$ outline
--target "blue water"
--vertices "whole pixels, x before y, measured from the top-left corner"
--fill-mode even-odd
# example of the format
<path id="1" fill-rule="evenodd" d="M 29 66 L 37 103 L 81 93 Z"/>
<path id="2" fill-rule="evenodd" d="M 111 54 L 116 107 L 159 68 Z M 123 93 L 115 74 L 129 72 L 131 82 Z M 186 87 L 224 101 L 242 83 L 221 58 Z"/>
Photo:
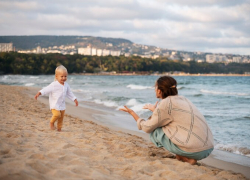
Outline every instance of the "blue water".
<path id="1" fill-rule="evenodd" d="M 237 77 L 221 76 L 217 77 L 213 76 L 177 76 L 173 78 L 177 79 L 179 94 L 185 96 L 193 102 L 205 117 L 213 133 L 216 145 L 214 148 L 243 155 L 250 157 L 250 77 Z M 124 105 L 126 105 L 131 108 L 142 117 L 145 118 L 149 117 L 151 113 L 147 110 L 143 110 L 142 107 L 147 103 L 153 104 L 158 100 L 155 96 L 154 85 L 159 76 L 95 76 L 73 75 L 69 75 L 67 83 L 69 83 L 74 93 L 77 97 L 80 103 L 89 102 L 111 108 L 114 112 L 118 112 L 118 109 Z M 0 78 L 0 84 L 16 85 L 21 86 L 45 87 L 54 80 L 54 76 L 50 75 L 31 76 L 29 75 L 2 75 Z"/>

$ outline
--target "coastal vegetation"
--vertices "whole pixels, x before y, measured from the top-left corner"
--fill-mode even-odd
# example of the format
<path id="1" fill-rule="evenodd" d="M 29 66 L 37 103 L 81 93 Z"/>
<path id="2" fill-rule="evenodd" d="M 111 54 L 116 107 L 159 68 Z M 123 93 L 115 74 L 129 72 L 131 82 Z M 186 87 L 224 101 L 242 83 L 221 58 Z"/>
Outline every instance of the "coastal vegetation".
<path id="1" fill-rule="evenodd" d="M 3 51 L 0 55 L 0 74 L 31 74 L 35 75 L 44 74 L 53 74 L 56 67 L 61 64 L 65 65 L 67 68 L 69 73 L 81 73 L 85 72 L 87 73 L 110 72 L 114 71 L 118 73 L 133 72 L 155 73 L 156 71 L 161 73 L 166 72 L 181 72 L 194 74 L 197 73 L 205 74 L 210 73 L 220 73 L 227 74 L 231 73 L 236 74 L 243 74 L 246 72 L 250 72 L 250 64 L 248 63 L 243 64 L 237 63 L 231 63 L 227 64 L 221 63 L 198 63 L 194 61 L 187 62 L 179 61 L 168 60 L 167 58 L 158 58 L 156 59 L 144 58 L 137 56 L 128 57 L 122 56 L 117 57 L 111 56 L 86 56 L 77 54 L 73 55 L 51 54 L 24 54 L 13 52 L 7 53 Z"/>

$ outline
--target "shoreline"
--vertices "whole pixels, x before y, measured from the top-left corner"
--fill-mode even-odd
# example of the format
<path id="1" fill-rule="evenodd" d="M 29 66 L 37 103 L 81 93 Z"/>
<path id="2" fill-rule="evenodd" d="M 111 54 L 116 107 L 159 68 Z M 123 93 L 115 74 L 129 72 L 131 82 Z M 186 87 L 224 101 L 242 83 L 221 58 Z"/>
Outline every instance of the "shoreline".
<path id="1" fill-rule="evenodd" d="M 218 74 L 214 73 L 206 74 L 199 73 L 195 74 L 183 73 L 163 73 L 159 74 L 147 73 L 71 73 L 71 75 L 79 75 L 96 76 L 162 76 L 166 75 L 171 76 L 209 76 L 228 76 L 230 77 L 235 76 L 239 76 L 246 77 L 250 76 L 250 74 L 224 74 L 220 73 Z"/>
<path id="2" fill-rule="evenodd" d="M 96 109 L 86 106 L 75 107 L 73 103 L 67 103 L 66 113 L 62 132 L 53 131 L 49 130 L 49 120 L 51 116 L 49 109 L 48 98 L 39 96 L 38 101 L 33 100 L 38 88 L 16 86 L 0 85 L 1 108 L 0 111 L 1 118 L 0 137 L 0 179 L 44 179 L 68 179 L 72 178 L 85 179 L 167 179 L 243 179 L 250 178 L 249 167 L 216 159 L 212 156 L 205 159 L 205 161 L 193 166 L 187 163 L 180 162 L 174 158 L 172 154 L 161 148 L 156 148 L 153 144 L 149 142 L 147 134 L 126 130 L 107 123 L 103 118 L 101 123 L 93 115 L 107 116 L 107 112 Z"/>
<path id="3" fill-rule="evenodd" d="M 194 74 L 184 73 L 162 73 L 158 74 L 150 73 L 69 73 L 69 75 L 78 75 L 95 76 L 162 76 L 166 75 L 171 76 L 200 76 L 204 77 L 205 76 L 210 77 L 214 76 L 216 77 L 218 76 L 223 77 L 221 76 L 230 77 L 235 77 L 233 76 L 240 77 L 249 77 L 250 75 L 250 74 L 227 74 L 217 73 L 219 74 L 213 73 L 206 74 L 198 73 Z M 55 75 L 53 74 L 40 74 L 36 75 L 30 74 L 25 74 L 25 76 L 31 76 L 48 75 Z M 11 75 L 23 75 L 21 74 L 0 74 L 0 76 Z"/>

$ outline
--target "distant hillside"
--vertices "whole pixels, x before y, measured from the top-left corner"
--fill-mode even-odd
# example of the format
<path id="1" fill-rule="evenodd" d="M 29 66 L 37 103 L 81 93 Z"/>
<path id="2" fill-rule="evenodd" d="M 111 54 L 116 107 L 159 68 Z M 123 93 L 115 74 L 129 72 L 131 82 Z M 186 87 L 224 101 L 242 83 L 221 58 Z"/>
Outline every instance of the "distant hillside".
<path id="1" fill-rule="evenodd" d="M 18 50 L 23 50 L 32 49 L 38 46 L 40 46 L 43 48 L 65 45 L 74 45 L 77 47 L 84 47 L 88 45 L 89 43 L 98 48 L 103 48 L 110 47 L 117 48 L 120 44 L 124 44 L 124 46 L 129 46 L 133 43 L 132 42 L 128 40 L 119 38 L 105 38 L 101 37 L 83 36 L 0 36 L 0 43 L 10 43 L 12 42 L 14 47 Z"/>

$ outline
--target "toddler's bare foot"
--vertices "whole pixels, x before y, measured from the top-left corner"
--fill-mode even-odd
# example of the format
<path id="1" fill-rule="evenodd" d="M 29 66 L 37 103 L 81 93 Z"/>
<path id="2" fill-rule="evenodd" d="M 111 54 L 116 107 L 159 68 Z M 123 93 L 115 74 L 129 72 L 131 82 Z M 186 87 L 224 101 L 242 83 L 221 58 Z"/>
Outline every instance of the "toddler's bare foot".
<path id="1" fill-rule="evenodd" d="M 54 123 L 50 123 L 50 128 L 51 130 L 55 130 L 55 128 Z"/>

